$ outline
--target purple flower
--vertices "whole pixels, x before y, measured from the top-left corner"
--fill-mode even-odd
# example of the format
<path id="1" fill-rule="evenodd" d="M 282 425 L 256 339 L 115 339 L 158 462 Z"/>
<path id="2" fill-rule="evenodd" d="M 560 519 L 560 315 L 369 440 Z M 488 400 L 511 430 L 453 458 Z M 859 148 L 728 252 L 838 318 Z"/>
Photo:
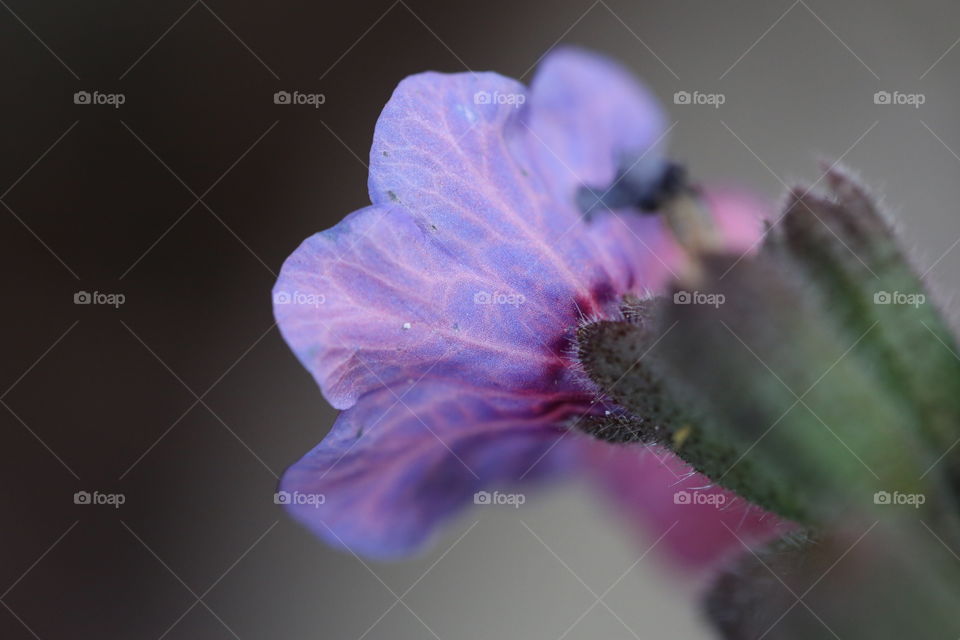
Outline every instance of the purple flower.
<path id="1" fill-rule="evenodd" d="M 401 81 L 377 123 L 371 155 L 369 185 L 372 205 L 349 215 L 337 226 L 308 238 L 286 262 L 274 290 L 275 312 L 283 335 L 334 407 L 344 410 L 326 439 L 285 473 L 281 483 L 294 516 L 332 544 L 375 557 L 392 558 L 420 548 L 437 526 L 478 493 L 601 466 L 627 455 L 650 490 L 644 494 L 664 505 L 679 488 L 674 463 L 663 464 L 643 447 L 615 447 L 589 439 L 570 426 L 596 408 L 596 396 L 568 353 L 575 328 L 586 317 L 614 316 L 624 293 L 642 294 L 662 286 L 679 252 L 656 217 L 602 210 L 586 221 L 577 202 L 582 187 L 609 185 L 630 166 L 657 152 L 666 130 L 665 118 L 654 99 L 621 68 L 597 55 L 564 48 L 546 57 L 530 88 L 494 73 L 419 74 Z M 742 201 L 714 197 L 714 209 L 731 242 L 742 243 L 755 233 L 745 218 Z M 708 537 L 724 516 L 737 527 L 744 513 L 712 510 L 712 530 L 700 518 L 694 526 Z M 709 484 L 704 478 L 680 476 L 688 486 Z M 656 521 L 669 510 L 652 508 Z"/>

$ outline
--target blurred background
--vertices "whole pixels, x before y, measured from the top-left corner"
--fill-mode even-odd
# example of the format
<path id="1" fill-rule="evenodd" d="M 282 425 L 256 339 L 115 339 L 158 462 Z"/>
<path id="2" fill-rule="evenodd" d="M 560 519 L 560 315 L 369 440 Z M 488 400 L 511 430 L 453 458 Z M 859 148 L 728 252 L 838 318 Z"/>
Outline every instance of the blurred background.
<path id="1" fill-rule="evenodd" d="M 664 100 L 674 121 L 673 150 L 701 180 L 749 188 L 775 206 L 787 185 L 818 180 L 817 160 L 843 160 L 880 192 L 952 320 L 958 319 L 954 277 L 960 270 L 960 83 L 960 6 L 950 0 L 849 0 L 575 0 L 467 3 L 377 0 L 343 3 L 192 0 L 160 2 L 2 0 L 0 10 L 3 152 L 0 156 L 0 276 L 3 294 L 0 430 L 0 638 L 104 638 L 708 638 L 693 601 L 699 585 L 651 553 L 608 590 L 655 538 L 638 539 L 582 485 L 560 486 L 529 500 L 522 508 L 472 509 L 424 556 L 401 564 L 367 564 L 315 541 L 273 504 L 276 476 L 324 437 L 335 415 L 273 328 L 269 291 L 285 257 L 305 238 L 367 203 L 365 163 L 377 115 L 400 78 L 419 71 L 493 70 L 528 81 L 536 62 L 558 42 L 579 43 L 622 59 Z M 275 91 L 324 94 L 321 106 L 274 104 Z M 123 495 L 123 505 L 74 504 L 79 491 Z M 75 305 L 77 292 L 98 292 L 105 304 Z M 723 95 L 723 105 L 696 104 L 696 95 Z"/>

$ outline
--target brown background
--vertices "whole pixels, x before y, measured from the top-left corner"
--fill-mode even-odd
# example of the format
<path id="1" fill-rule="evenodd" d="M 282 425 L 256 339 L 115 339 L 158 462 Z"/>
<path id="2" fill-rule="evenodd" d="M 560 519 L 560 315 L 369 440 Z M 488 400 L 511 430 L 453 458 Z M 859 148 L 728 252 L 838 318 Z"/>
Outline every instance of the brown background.
<path id="1" fill-rule="evenodd" d="M 428 556 L 397 565 L 368 565 L 318 544 L 271 502 L 277 474 L 321 439 L 335 416 L 272 327 L 269 290 L 282 261 L 302 239 L 366 203 L 366 158 L 376 117 L 398 80 L 420 70 L 490 69 L 521 77 L 558 39 L 605 50 L 635 69 L 668 104 L 676 125 L 673 148 L 699 177 L 743 185 L 774 201 L 786 182 L 816 180 L 818 157 L 842 157 L 885 195 L 922 267 L 945 296 L 949 313 L 960 261 L 957 202 L 960 197 L 960 46 L 960 9 L 950 0 L 911 2 L 741 1 L 365 2 L 78 2 L 5 0 L 0 8 L 3 150 L 0 160 L 0 293 L 4 297 L 0 388 L 0 510 L 0 638 L 361 638 L 449 638 L 560 638 L 651 542 L 633 540 L 587 492 L 575 486 L 538 496 L 523 507 L 469 511 Z M 575 638 L 673 637 L 707 637 L 693 610 L 690 581 L 677 579 L 651 554 L 568 631 Z M 321 109 L 274 105 L 271 95 L 280 89 L 325 93 Z M 874 105 L 873 93 L 882 90 L 924 93 L 928 102 L 919 109 Z M 127 301 L 120 309 L 72 304 L 75 291 L 122 292 Z M 675 90 L 725 93 L 721 109 L 671 104 Z M 122 508 L 72 504 L 76 490 L 124 493 Z M 122 108 L 72 104 L 77 90 L 124 93 Z"/>

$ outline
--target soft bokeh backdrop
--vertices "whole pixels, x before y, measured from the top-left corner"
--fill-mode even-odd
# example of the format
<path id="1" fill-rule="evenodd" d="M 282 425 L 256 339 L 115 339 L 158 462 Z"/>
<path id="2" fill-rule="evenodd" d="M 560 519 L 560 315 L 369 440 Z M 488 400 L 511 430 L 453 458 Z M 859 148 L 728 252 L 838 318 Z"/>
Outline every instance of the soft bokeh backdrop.
<path id="1" fill-rule="evenodd" d="M 494 70 L 527 80 L 537 60 L 559 41 L 577 43 L 609 53 L 637 71 L 666 102 L 672 116 L 674 153 L 704 180 L 747 187 L 775 204 L 788 184 L 819 179 L 818 159 L 843 159 L 881 192 L 953 320 L 955 276 L 960 270 L 960 84 L 960 7 L 950 0 L 848 0 L 575 0 L 471 3 L 376 0 L 344 3 L 199 0 L 156 2 L 0 1 L 3 152 L 0 156 L 0 278 L 3 296 L 0 445 L 0 638 L 392 638 L 706 638 L 693 601 L 696 583 L 676 575 L 653 552 L 633 566 L 658 533 L 636 540 L 586 488 L 573 485 L 531 497 L 522 508 L 474 508 L 424 557 L 393 565 L 367 564 L 317 543 L 272 503 L 276 475 L 323 437 L 335 416 L 272 327 L 269 290 L 282 261 L 302 239 L 366 203 L 366 158 L 376 117 L 399 79 L 418 70 Z M 325 94 L 320 108 L 273 104 L 278 90 Z M 122 307 L 74 305 L 77 291 L 122 293 Z M 73 504 L 75 491 L 124 494 L 121 507 Z M 77 91 L 124 94 L 120 107 L 74 104 Z M 678 91 L 724 94 L 723 106 L 673 104 Z M 923 106 L 875 104 L 877 91 L 924 95 Z"/>

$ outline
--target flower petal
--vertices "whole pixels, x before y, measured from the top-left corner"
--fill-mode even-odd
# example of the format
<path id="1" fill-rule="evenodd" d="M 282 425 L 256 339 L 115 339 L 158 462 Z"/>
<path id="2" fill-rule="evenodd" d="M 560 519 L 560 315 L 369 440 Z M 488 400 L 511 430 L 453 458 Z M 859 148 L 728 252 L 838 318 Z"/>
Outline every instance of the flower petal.
<path id="1" fill-rule="evenodd" d="M 531 144 L 541 161 L 544 175 L 552 177 L 551 185 L 558 199 L 570 201 L 581 186 L 605 188 L 617 178 L 619 173 L 642 156 L 650 160 L 660 160 L 665 145 L 666 117 L 655 97 L 640 85 L 630 72 L 617 63 L 601 55 L 571 47 L 561 47 L 552 51 L 539 66 L 531 86 L 530 109 L 527 118 L 532 139 Z"/>
<path id="2" fill-rule="evenodd" d="M 575 328 L 578 317 L 572 290 L 562 302 L 550 285 L 530 280 L 520 292 L 495 275 L 465 267 L 438 242 L 432 232 L 421 227 L 404 209 L 374 206 L 354 213 L 331 230 L 310 237 L 287 259 L 274 290 L 275 314 L 284 337 L 319 382 L 328 400 L 337 408 L 349 408 L 365 392 L 422 378 L 467 379 L 480 388 L 549 390 L 571 388 L 559 342 L 566 330 Z M 511 266 L 505 247 L 488 247 L 490 268 Z"/>
<path id="3" fill-rule="evenodd" d="M 526 87 L 494 73 L 466 73 L 447 75 L 427 72 L 402 80 L 378 121 L 371 154 L 370 197 L 375 204 L 395 203 L 406 208 L 415 219 L 454 260 L 506 290 L 526 295 L 538 289 L 552 307 L 568 308 L 578 299 L 595 311 L 594 286 L 606 279 L 599 257 L 583 232 L 586 228 L 573 204 L 552 199 L 542 176 L 536 174 L 524 149 L 527 131 L 522 115 L 528 107 Z"/>
<path id="4" fill-rule="evenodd" d="M 400 203 L 462 263 L 479 273 L 495 268 L 492 277 L 522 293 L 536 283 L 552 294 L 554 305 L 576 300 L 584 313 L 598 313 L 614 294 L 659 287 L 673 259 L 674 245 L 660 220 L 650 216 L 599 214 L 592 223 L 584 219 L 575 196 L 579 187 L 610 185 L 623 158 L 646 150 L 664 137 L 664 119 L 654 100 L 625 70 L 605 58 L 570 48 L 559 48 L 545 58 L 530 90 L 513 80 L 492 73 L 422 74 L 405 79 L 398 87 L 378 121 L 371 154 L 370 193 L 373 203 Z"/>
<path id="5" fill-rule="evenodd" d="M 553 476 L 577 465 L 576 447 L 582 440 L 576 433 L 562 439 L 564 431 L 555 426 L 580 410 L 561 396 L 494 393 L 455 383 L 432 383 L 413 386 L 405 393 L 384 389 L 367 394 L 356 406 L 342 413 L 330 434 L 317 447 L 289 469 L 282 478 L 281 489 L 290 494 L 289 509 L 295 517 L 334 546 L 345 547 L 358 554 L 388 559 L 415 551 L 427 541 L 437 525 L 449 518 L 481 489 L 514 487 L 518 481 L 533 481 Z M 320 495 L 322 500 L 299 497 Z"/>
<path id="6" fill-rule="evenodd" d="M 729 251 L 751 253 L 757 248 L 765 233 L 763 229 L 763 221 L 768 218 L 771 207 L 756 197 L 739 189 L 727 187 L 712 187 L 705 192 L 706 203 L 713 215 L 725 245 Z"/>

